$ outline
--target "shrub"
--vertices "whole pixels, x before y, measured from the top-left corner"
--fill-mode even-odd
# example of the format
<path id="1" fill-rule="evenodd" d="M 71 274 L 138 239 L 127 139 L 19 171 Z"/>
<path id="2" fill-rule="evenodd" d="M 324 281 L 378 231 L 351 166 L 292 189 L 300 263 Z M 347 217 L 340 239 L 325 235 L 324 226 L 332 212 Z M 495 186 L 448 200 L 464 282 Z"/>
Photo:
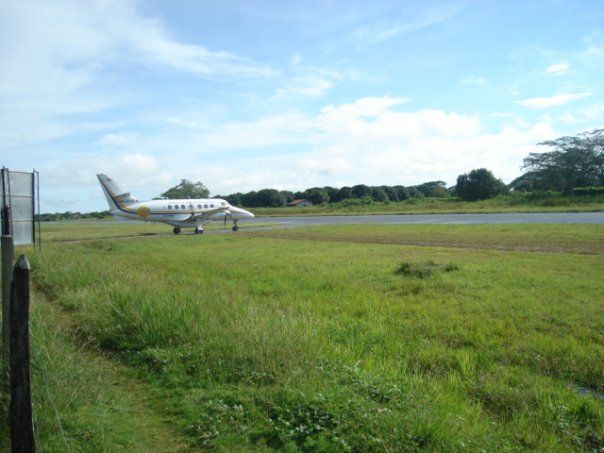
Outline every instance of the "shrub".
<path id="1" fill-rule="evenodd" d="M 461 269 L 457 264 L 451 262 L 442 264 L 430 260 L 422 262 L 417 263 L 411 262 L 402 262 L 395 272 L 395 274 L 423 279 L 431 276 L 437 273 L 445 273 Z"/>
<path id="2" fill-rule="evenodd" d="M 578 187 L 573 189 L 572 192 L 575 195 L 583 196 L 586 195 L 597 195 L 604 194 L 604 187 L 602 186 L 593 186 L 591 187 Z"/>
<path id="3" fill-rule="evenodd" d="M 501 180 L 496 178 L 489 170 L 483 168 L 473 170 L 468 174 L 459 175 L 455 189 L 456 194 L 465 200 L 472 201 L 491 198 L 497 195 L 507 193 L 507 188 Z"/>

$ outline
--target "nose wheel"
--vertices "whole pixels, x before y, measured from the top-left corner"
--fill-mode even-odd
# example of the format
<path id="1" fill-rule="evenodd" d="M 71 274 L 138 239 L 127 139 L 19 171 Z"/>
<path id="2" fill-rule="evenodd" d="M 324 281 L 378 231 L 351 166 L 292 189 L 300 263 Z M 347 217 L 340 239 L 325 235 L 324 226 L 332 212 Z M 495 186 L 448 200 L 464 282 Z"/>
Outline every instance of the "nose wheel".
<path id="1" fill-rule="evenodd" d="M 174 227 L 173 232 L 175 234 L 179 234 L 181 231 L 180 227 Z"/>
<path id="2" fill-rule="evenodd" d="M 194 232 L 196 233 L 194 234 L 203 234 L 204 232 L 205 231 L 201 228 L 195 228 Z"/>

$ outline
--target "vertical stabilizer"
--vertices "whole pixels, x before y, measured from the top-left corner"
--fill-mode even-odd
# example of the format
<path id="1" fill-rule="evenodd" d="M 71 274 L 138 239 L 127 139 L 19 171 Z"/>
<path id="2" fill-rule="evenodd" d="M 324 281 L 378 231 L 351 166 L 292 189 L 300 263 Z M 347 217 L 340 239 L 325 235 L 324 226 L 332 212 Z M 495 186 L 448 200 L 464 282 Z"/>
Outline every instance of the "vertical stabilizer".
<path id="1" fill-rule="evenodd" d="M 111 211 L 117 210 L 135 203 L 138 201 L 128 192 L 124 191 L 116 181 L 104 174 L 97 174 L 101 187 L 109 205 Z"/>

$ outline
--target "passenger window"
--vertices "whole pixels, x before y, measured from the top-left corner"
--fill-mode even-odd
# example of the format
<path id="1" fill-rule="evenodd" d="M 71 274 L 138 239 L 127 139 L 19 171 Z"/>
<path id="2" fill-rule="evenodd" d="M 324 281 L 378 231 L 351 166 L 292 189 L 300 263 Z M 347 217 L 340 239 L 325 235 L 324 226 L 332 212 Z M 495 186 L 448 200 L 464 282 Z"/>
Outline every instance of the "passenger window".
<path id="1" fill-rule="evenodd" d="M 207 203 L 206 205 L 205 203 L 204 208 L 207 209 L 208 207 Z"/>
<path id="2" fill-rule="evenodd" d="M 194 208 L 193 204 L 190 204 L 189 207 L 189 209 L 194 209 Z"/>
<path id="3" fill-rule="evenodd" d="M 176 206 L 175 204 L 174 209 L 178 209 L 179 208 L 177 204 Z"/>
<path id="4" fill-rule="evenodd" d="M 202 205 L 200 204 L 198 204 L 197 207 L 198 209 L 202 209 Z"/>
<path id="5" fill-rule="evenodd" d="M 168 205 L 168 209 L 171 210 L 172 209 L 172 205 Z"/>
<path id="6" fill-rule="evenodd" d="M 213 208 L 214 208 L 214 204 L 211 204 L 210 207 Z"/>
<path id="7" fill-rule="evenodd" d="M 182 206 L 181 204 L 181 209 L 185 209 L 186 208 L 184 204 Z"/>

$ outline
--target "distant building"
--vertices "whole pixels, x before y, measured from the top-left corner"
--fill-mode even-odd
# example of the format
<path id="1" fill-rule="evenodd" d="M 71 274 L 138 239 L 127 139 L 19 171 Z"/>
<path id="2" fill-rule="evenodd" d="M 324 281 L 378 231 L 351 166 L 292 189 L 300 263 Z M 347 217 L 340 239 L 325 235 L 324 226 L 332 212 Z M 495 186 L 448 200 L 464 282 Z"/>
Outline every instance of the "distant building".
<path id="1" fill-rule="evenodd" d="M 287 206 L 292 207 L 302 207 L 313 206 L 313 203 L 308 200 L 304 199 L 296 199 L 291 202 L 287 204 Z"/>

